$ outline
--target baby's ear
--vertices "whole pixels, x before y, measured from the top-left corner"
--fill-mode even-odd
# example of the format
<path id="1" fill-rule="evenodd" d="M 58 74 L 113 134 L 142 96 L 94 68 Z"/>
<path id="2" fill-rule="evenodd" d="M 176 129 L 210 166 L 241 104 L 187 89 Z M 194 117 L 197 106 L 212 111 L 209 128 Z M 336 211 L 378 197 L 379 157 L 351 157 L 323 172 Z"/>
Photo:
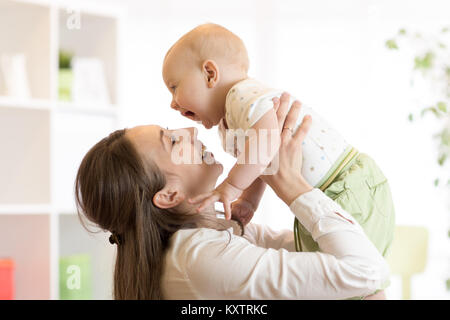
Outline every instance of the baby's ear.
<path id="1" fill-rule="evenodd" d="M 212 60 L 207 60 L 203 62 L 202 69 L 208 88 L 214 88 L 219 81 L 219 68 L 217 64 Z"/>

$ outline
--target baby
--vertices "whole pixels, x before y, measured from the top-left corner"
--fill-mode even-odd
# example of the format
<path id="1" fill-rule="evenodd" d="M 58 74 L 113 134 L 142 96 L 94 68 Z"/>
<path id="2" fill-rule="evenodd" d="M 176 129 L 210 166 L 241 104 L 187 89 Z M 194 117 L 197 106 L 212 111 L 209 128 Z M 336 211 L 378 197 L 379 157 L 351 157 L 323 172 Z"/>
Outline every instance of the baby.
<path id="1" fill-rule="evenodd" d="M 279 142 L 279 128 L 273 99 L 281 96 L 282 91 L 272 89 L 247 75 L 249 61 L 246 49 L 241 39 L 224 27 L 214 24 L 204 24 L 193 29 L 178 40 L 167 52 L 163 66 L 163 80 L 173 96 L 171 107 L 190 119 L 201 123 L 208 129 L 217 125 L 224 149 L 237 158 L 237 162 L 230 171 L 226 179 L 211 193 L 200 195 L 192 199 L 192 203 L 200 203 L 199 211 L 214 202 L 219 201 L 223 203 L 226 218 L 230 219 L 231 215 L 247 222 L 257 208 L 265 188 L 265 183 L 258 177 L 263 174 L 270 174 L 270 169 L 276 170 L 276 158 Z M 393 238 L 394 226 L 394 209 L 389 186 L 385 177 L 374 161 L 368 156 L 359 152 L 309 107 L 302 106 L 297 127 L 306 114 L 312 116 L 311 126 L 303 146 L 303 162 L 302 175 L 313 186 L 320 189 L 328 196 L 338 203 L 360 223 L 368 236 L 382 254 L 386 254 Z M 295 220 L 294 226 L 296 251 L 317 251 L 319 248 L 308 232 Z M 254 149 L 255 144 L 259 149 L 255 157 Z M 293 132 L 297 128 L 283 128 Z"/>

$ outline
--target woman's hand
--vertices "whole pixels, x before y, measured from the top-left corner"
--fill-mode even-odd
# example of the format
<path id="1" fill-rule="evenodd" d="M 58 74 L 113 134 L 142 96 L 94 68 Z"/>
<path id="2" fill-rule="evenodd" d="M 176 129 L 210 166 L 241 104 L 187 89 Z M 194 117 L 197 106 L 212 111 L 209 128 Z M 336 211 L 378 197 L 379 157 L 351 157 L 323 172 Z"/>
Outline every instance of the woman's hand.
<path id="1" fill-rule="evenodd" d="M 279 168 L 276 174 L 260 176 L 288 206 L 300 195 L 314 189 L 306 181 L 301 174 L 302 164 L 302 144 L 310 127 L 312 121 L 311 116 L 305 116 L 299 128 L 294 132 L 301 107 L 301 103 L 295 100 L 288 114 L 289 104 L 289 94 L 283 93 L 280 99 L 274 99 L 274 108 L 276 109 L 281 138 L 281 142 L 278 154 Z"/>

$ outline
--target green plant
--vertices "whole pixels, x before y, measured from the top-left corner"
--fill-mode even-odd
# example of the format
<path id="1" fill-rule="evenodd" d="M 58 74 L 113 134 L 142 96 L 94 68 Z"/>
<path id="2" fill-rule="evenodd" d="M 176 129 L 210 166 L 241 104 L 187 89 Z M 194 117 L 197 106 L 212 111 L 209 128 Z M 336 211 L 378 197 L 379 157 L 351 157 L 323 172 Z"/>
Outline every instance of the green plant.
<path id="1" fill-rule="evenodd" d="M 413 76 L 419 75 L 428 84 L 430 88 L 437 89 L 433 94 L 434 102 L 427 105 L 422 105 L 418 115 L 413 113 L 408 114 L 408 119 L 412 122 L 419 115 L 421 119 L 428 114 L 432 114 L 439 123 L 439 131 L 433 135 L 433 139 L 437 141 L 437 162 L 439 166 L 444 167 L 450 160 L 450 70 L 450 27 L 445 27 L 440 30 L 437 36 L 426 37 L 419 33 L 415 33 L 407 32 L 406 29 L 400 29 L 396 35 L 385 42 L 385 46 L 390 50 L 398 50 L 402 47 L 401 42 L 409 49 L 415 48 L 415 55 L 413 61 Z M 434 181 L 435 186 L 445 185 L 450 188 L 450 181 L 449 170 L 443 171 L 443 174 L 448 174 L 442 178 L 437 177 Z M 450 279 L 446 279 L 446 287 L 450 292 Z M 447 235 L 450 239 L 450 228 Z M 410 83 L 414 84 L 414 80 Z"/>
<path id="2" fill-rule="evenodd" d="M 73 57 L 73 53 L 68 51 L 63 50 L 59 50 L 59 69 L 71 69 L 71 61 Z"/>
<path id="3" fill-rule="evenodd" d="M 412 63 L 412 74 L 413 78 L 418 76 L 428 84 L 430 88 L 435 89 L 434 95 L 434 102 L 421 106 L 421 110 L 417 113 L 410 113 L 408 116 L 409 121 L 413 121 L 418 117 L 422 118 L 429 114 L 433 115 L 439 122 L 439 131 L 432 136 L 437 142 L 437 162 L 439 166 L 444 167 L 450 160 L 450 70 L 450 27 L 443 27 L 437 34 L 429 36 L 425 36 L 417 32 L 410 32 L 405 29 L 400 29 L 393 38 L 386 40 L 385 45 L 389 50 L 400 50 L 400 48 L 405 47 L 409 50 L 414 50 L 415 54 Z M 435 186 L 444 185 L 450 186 L 450 176 L 437 178 L 434 181 Z"/>

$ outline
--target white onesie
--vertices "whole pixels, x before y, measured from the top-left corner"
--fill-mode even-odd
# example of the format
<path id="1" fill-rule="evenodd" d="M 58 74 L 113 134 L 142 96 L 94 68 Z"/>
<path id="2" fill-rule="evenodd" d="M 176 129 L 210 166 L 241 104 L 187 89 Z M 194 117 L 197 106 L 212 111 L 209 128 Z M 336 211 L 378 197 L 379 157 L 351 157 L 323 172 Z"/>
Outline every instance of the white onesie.
<path id="1" fill-rule="evenodd" d="M 324 184 L 329 177 L 350 153 L 353 149 L 340 134 L 310 108 L 302 104 L 300 115 L 296 124 L 295 131 L 301 123 L 305 115 L 312 115 L 312 123 L 309 131 L 303 143 L 303 160 L 302 175 L 312 186 L 319 187 Z M 246 134 L 246 130 L 250 129 L 264 114 L 273 108 L 273 97 L 280 97 L 283 91 L 271 89 L 254 79 L 246 79 L 233 86 L 227 94 L 225 106 L 226 113 L 225 118 L 228 127 L 235 137 Z M 219 125 L 219 132 L 224 150 L 236 157 L 243 151 L 241 146 L 237 144 L 237 150 L 231 152 L 225 148 L 226 127 L 222 119 Z M 295 99 L 291 96 L 290 107 Z"/>

